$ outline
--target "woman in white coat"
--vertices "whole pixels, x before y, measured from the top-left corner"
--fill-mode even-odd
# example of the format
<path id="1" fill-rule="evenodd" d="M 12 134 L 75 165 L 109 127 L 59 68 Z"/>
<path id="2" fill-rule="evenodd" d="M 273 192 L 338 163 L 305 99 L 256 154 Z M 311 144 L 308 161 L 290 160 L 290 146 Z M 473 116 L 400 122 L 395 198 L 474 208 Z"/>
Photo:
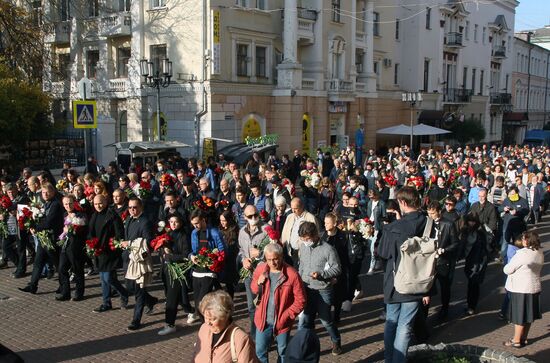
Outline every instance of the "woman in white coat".
<path id="1" fill-rule="evenodd" d="M 540 298 L 541 284 L 540 275 L 544 262 L 544 255 L 540 247 L 540 240 L 538 234 L 532 231 L 528 231 L 523 233 L 521 237 L 523 248 L 517 251 L 516 253 L 504 268 L 504 272 L 508 275 L 505 287 L 511 294 L 510 303 L 507 316 L 509 321 L 514 324 L 514 337 L 503 344 L 515 348 L 521 348 L 527 344 L 527 338 L 531 325 L 535 319 L 541 319 Z"/>

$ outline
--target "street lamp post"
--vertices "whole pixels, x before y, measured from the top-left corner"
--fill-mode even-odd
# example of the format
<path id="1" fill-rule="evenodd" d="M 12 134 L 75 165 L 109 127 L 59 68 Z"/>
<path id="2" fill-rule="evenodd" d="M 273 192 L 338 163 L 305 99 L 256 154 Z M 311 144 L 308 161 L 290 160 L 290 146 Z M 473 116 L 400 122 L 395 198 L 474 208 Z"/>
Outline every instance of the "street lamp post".
<path id="1" fill-rule="evenodd" d="M 156 115 L 157 137 L 157 141 L 161 141 L 160 105 L 160 89 L 161 87 L 165 88 L 169 86 L 172 75 L 172 62 L 167 58 L 155 62 L 145 59 L 140 60 L 140 72 L 142 77 L 144 77 L 144 84 L 157 90 L 157 111 Z"/>
<path id="2" fill-rule="evenodd" d="M 414 106 L 415 106 L 417 102 L 422 102 L 422 94 L 419 92 L 403 92 L 402 95 L 402 101 L 404 102 L 408 102 L 410 106 L 410 150 L 412 154 L 413 146 L 413 126 Z"/>

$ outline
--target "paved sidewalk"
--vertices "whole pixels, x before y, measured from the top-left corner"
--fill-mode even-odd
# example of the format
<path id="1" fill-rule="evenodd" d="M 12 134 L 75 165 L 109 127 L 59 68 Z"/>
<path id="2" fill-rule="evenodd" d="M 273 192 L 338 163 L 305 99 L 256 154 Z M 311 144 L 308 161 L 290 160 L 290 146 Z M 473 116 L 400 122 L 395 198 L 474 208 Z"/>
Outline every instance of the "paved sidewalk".
<path id="1" fill-rule="evenodd" d="M 162 328 L 164 320 L 164 299 L 156 306 L 154 315 L 143 317 L 144 328 L 139 331 L 130 333 L 125 330 L 132 317 L 132 310 L 120 310 L 118 298 L 113 300 L 114 310 L 99 315 L 91 312 L 102 301 L 97 275 L 86 279 L 86 300 L 79 302 L 58 302 L 54 300 L 54 292 L 58 283 L 54 280 L 41 280 L 37 295 L 24 294 L 16 289 L 28 283 L 28 278 L 15 280 L 10 277 L 13 268 L 0 270 L 0 293 L 10 297 L 0 301 L 0 342 L 20 355 L 28 362 L 149 362 L 154 361 L 177 362 L 191 362 L 198 325 L 188 326 L 183 317 L 179 316 L 177 334 L 160 338 L 156 332 Z M 450 342 L 476 345 L 509 351 L 517 355 L 523 355 L 537 362 L 550 362 L 550 246 L 548 241 L 542 245 L 547 254 L 544 270 L 542 301 L 543 319 L 535 322 L 530 335 L 528 346 L 519 350 L 503 347 L 501 343 L 511 336 L 513 327 L 497 319 L 497 314 L 503 296 L 501 287 L 505 283 L 501 265 L 493 263 L 489 266 L 477 315 L 470 317 L 463 317 L 466 284 L 461 263 L 456 271 L 449 322 L 435 327 L 429 343 Z M 379 360 L 383 351 L 383 323 L 377 319 L 382 309 L 382 298 L 381 294 L 382 274 L 369 277 L 364 276 L 362 281 L 369 297 L 354 303 L 352 312 L 344 315 L 340 325 L 344 354 L 338 357 L 330 356 L 331 343 L 326 333 L 318 321 L 318 333 L 321 339 L 322 362 L 370 362 Z M 245 329 L 249 328 L 244 293 L 238 293 L 236 299 L 236 322 Z M 550 218 L 546 217 L 539 228 L 545 240 L 550 240 Z M 163 298 L 162 286 L 157 280 L 151 289 L 153 295 Z M 431 313 L 437 312 L 439 302 L 436 297 Z M 272 350 L 270 357 L 271 362 L 276 362 L 276 355 Z"/>

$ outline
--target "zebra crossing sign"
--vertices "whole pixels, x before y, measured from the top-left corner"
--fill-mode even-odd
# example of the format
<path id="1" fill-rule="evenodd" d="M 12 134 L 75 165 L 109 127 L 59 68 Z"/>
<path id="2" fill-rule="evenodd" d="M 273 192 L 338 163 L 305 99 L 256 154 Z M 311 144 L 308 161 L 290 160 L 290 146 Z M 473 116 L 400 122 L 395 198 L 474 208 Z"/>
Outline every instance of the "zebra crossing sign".
<path id="1" fill-rule="evenodd" d="M 76 129 L 90 129 L 97 128 L 97 106 L 96 101 L 73 101 L 73 127 Z"/>

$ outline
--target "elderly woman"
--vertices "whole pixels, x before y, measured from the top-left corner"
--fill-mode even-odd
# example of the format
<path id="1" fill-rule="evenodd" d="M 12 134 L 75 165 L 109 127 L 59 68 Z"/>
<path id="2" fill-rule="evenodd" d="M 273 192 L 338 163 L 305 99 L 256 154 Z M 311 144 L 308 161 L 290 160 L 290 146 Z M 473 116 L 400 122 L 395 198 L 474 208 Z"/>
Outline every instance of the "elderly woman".
<path id="1" fill-rule="evenodd" d="M 258 362 L 255 352 L 254 345 L 246 332 L 234 324 L 232 320 L 232 315 L 234 311 L 233 301 L 227 292 L 221 290 L 217 290 L 204 296 L 200 304 L 200 310 L 205 319 L 205 323 L 201 327 L 198 334 L 198 340 L 195 346 L 194 362 L 199 363 L 212 362 L 221 363 L 240 362 L 238 363 L 254 362 Z"/>
<path id="2" fill-rule="evenodd" d="M 544 262 L 544 255 L 540 247 L 540 239 L 536 232 L 530 231 L 524 233 L 521 237 L 523 248 L 519 250 L 515 254 L 504 268 L 504 272 L 508 275 L 505 287 L 511 294 L 507 317 L 510 322 L 514 324 L 514 337 L 505 342 L 504 345 L 519 348 L 524 347 L 527 343 L 527 338 L 531 325 L 535 319 L 541 319 L 540 298 L 541 284 L 540 275 Z"/>

